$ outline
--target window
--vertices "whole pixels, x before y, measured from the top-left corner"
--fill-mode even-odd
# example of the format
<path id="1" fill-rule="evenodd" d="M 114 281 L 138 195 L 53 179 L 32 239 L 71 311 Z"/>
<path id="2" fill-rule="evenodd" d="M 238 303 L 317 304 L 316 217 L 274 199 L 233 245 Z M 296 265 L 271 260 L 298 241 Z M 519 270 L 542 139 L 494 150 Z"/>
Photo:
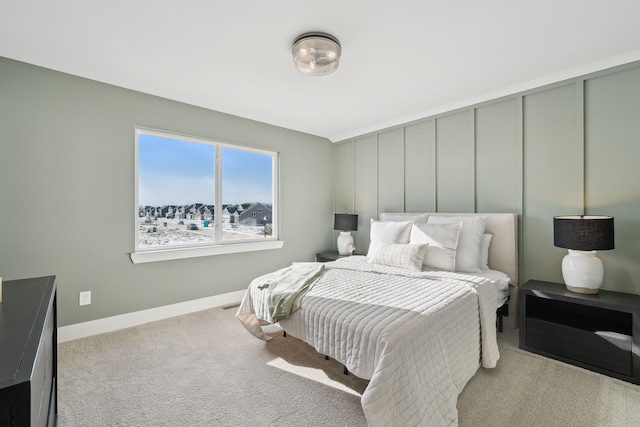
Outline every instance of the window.
<path id="1" fill-rule="evenodd" d="M 278 156 L 276 152 L 254 149 L 200 138 L 136 128 L 136 172 L 135 252 L 131 254 L 133 263 L 283 247 L 277 236 L 277 182 Z"/>

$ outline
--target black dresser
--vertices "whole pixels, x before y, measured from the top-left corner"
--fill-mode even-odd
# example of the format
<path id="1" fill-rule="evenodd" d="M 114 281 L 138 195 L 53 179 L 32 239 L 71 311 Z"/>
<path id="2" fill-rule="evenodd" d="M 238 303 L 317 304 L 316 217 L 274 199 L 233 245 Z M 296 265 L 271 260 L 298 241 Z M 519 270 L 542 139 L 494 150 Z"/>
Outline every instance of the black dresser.
<path id="1" fill-rule="evenodd" d="M 56 282 L 55 276 L 8 281 L 4 281 L 2 285 L 3 296 L 0 305 L 0 426 L 55 426 L 57 422 L 57 343 Z"/>

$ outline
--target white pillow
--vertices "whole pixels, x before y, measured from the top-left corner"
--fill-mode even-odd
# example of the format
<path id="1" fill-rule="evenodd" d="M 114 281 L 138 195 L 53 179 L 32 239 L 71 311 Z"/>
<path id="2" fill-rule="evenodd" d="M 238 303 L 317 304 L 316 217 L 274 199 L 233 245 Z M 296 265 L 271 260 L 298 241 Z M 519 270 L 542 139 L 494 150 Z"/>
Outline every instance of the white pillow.
<path id="1" fill-rule="evenodd" d="M 484 234 L 487 216 L 437 216 L 433 215 L 428 218 L 427 224 L 448 224 L 462 222 L 463 226 L 459 236 L 458 244 L 456 252 L 456 271 L 465 272 L 482 272 L 479 263 L 481 242 Z"/>
<path id="2" fill-rule="evenodd" d="M 492 238 L 492 234 L 484 234 L 482 240 L 479 261 L 479 266 L 482 271 L 488 270 L 489 268 L 488 263 L 489 249 Z"/>
<path id="3" fill-rule="evenodd" d="M 425 243 L 429 245 L 426 254 L 424 258 L 423 265 L 427 267 L 453 271 L 455 270 L 456 252 L 459 236 L 462 226 L 462 222 L 454 224 L 414 224 L 411 231 L 410 240 L 410 244 L 418 244 Z"/>
<path id="4" fill-rule="evenodd" d="M 380 213 L 380 221 L 411 221 L 416 224 L 422 224 L 426 223 L 429 215 L 428 213 Z"/>
<path id="5" fill-rule="evenodd" d="M 389 243 L 371 242 L 367 256 L 369 263 L 381 264 L 390 266 L 403 268 L 415 271 L 421 271 L 428 244 L 399 244 Z"/>
<path id="6" fill-rule="evenodd" d="M 400 221 L 396 222 L 392 221 L 378 221 L 371 219 L 370 239 L 371 243 L 375 242 L 384 243 L 409 243 L 412 221 Z"/>

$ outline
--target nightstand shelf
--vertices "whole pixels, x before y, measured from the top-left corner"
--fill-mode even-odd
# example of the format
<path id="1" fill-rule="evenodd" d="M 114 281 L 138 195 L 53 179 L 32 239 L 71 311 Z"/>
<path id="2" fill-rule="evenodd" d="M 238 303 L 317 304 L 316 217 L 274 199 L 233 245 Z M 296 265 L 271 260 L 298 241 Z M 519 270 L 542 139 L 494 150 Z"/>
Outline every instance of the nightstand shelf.
<path id="1" fill-rule="evenodd" d="M 317 253 L 316 256 L 316 262 L 328 262 L 337 260 L 337 259 L 350 256 L 351 255 L 341 255 L 336 251 L 327 251 L 325 252 Z"/>
<path id="2" fill-rule="evenodd" d="M 531 280 L 520 287 L 519 296 L 520 305 L 519 310 L 520 328 L 519 345 L 522 349 L 640 385 L 640 299 L 637 295 L 601 290 L 598 294 L 589 295 L 570 292 L 561 284 Z"/>

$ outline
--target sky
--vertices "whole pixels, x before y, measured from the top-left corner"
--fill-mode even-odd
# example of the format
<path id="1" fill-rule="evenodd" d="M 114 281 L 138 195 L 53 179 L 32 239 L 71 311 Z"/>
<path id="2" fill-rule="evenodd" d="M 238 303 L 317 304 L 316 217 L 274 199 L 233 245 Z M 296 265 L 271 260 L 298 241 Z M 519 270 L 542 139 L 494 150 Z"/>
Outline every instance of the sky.
<path id="1" fill-rule="evenodd" d="M 215 170 L 215 147 L 207 144 L 182 141 L 175 139 L 166 138 L 140 133 L 139 138 L 139 204 L 144 206 L 181 205 L 195 203 L 214 204 L 215 198 L 214 186 Z M 272 157 L 264 154 L 226 148 L 222 148 L 222 165 L 223 181 L 222 204 L 236 204 L 248 202 L 272 203 Z"/>

